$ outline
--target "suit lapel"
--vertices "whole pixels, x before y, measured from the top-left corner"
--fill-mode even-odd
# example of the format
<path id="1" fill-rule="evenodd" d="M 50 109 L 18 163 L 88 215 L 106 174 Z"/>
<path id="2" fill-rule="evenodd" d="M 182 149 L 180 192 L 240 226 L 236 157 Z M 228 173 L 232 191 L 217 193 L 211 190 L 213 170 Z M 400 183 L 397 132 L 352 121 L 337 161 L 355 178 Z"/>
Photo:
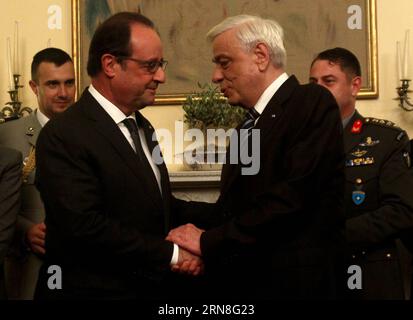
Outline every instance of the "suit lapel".
<path id="1" fill-rule="evenodd" d="M 101 133 L 112 146 L 115 151 L 116 151 L 138 179 L 145 181 L 150 190 L 148 190 L 148 197 L 159 207 L 159 190 L 158 188 L 142 168 L 137 156 L 123 135 L 118 126 L 86 89 L 79 101 L 79 103 L 83 108 L 85 115 L 91 120 L 91 124 L 95 127 L 97 131 Z"/>
<path id="2" fill-rule="evenodd" d="M 260 152 L 264 151 L 263 150 L 262 146 L 273 136 L 269 133 L 276 128 L 276 124 L 281 117 L 283 110 L 283 105 L 290 96 L 299 83 L 295 76 L 290 76 L 276 92 L 267 105 L 258 120 L 254 128 L 260 130 Z M 239 164 L 235 165 L 229 164 L 229 156 L 227 150 L 227 155 L 226 164 L 223 168 L 221 176 L 221 194 L 225 194 L 232 184 L 240 174 L 241 167 Z M 240 125 L 236 131 L 239 133 Z"/>
<path id="3" fill-rule="evenodd" d="M 351 130 L 355 121 L 359 120 L 363 122 L 364 124 L 364 119 L 356 110 L 355 113 L 350 120 L 344 129 L 343 135 L 344 139 L 344 145 L 345 153 L 347 154 L 357 145 L 361 142 L 362 136 L 361 134 L 355 134 L 351 132 Z"/>
<path id="4" fill-rule="evenodd" d="M 260 129 L 261 139 L 261 146 L 266 144 L 268 141 L 268 139 L 273 139 L 274 135 L 271 134 L 272 131 L 276 129 L 276 124 L 280 119 L 284 110 L 284 106 L 287 100 L 290 98 L 297 86 L 299 86 L 299 82 L 293 74 L 286 80 L 273 96 L 264 110 L 264 111 L 259 119 L 255 128 Z"/>
<path id="5" fill-rule="evenodd" d="M 170 187 L 168 171 L 163 158 L 158 141 L 157 142 L 156 136 L 154 130 L 152 126 L 146 118 L 139 112 L 134 112 L 139 126 L 143 129 L 148 147 L 152 155 L 154 153 L 154 149 L 158 149 L 155 152 L 156 156 L 158 154 L 162 157 L 162 162 L 156 161 L 156 164 L 159 170 L 161 177 L 161 183 L 162 195 L 161 199 L 163 204 L 165 215 L 165 223 L 166 233 L 170 232 L 169 231 L 170 221 L 170 196 L 171 192 Z M 161 159 L 155 159 L 160 161 Z"/>

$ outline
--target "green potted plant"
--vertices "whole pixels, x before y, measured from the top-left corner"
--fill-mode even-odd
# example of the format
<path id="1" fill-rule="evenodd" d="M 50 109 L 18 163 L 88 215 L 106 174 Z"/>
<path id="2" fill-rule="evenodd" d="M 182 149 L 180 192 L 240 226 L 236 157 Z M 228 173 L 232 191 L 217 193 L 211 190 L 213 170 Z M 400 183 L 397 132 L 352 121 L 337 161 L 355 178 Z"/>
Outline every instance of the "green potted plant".
<path id="1" fill-rule="evenodd" d="M 209 83 L 203 84 L 198 83 L 198 86 L 201 90 L 192 94 L 188 95 L 183 105 L 183 109 L 185 113 L 184 121 L 187 123 L 190 128 L 198 128 L 202 130 L 210 128 L 220 128 L 227 129 L 236 127 L 243 119 L 245 115 L 245 110 L 242 108 L 229 105 L 226 99 L 219 93 L 219 89 L 215 86 Z"/>
<path id="2" fill-rule="evenodd" d="M 213 143 L 214 144 L 211 148 L 211 142 L 207 141 L 207 129 L 224 129 L 225 131 L 231 128 L 235 128 L 244 118 L 246 112 L 242 107 L 232 106 L 228 103 L 226 98 L 221 95 L 217 87 L 210 83 L 202 84 L 198 83 L 199 91 L 193 93 L 188 95 L 183 105 L 184 115 L 184 121 L 190 129 L 194 128 L 199 129 L 203 132 L 204 138 L 204 143 L 201 149 L 191 150 L 192 153 L 200 152 L 204 153 L 203 161 L 190 164 L 191 169 L 206 169 L 213 170 L 217 169 L 221 166 L 218 159 L 222 159 L 222 155 L 225 151 L 225 146 L 228 141 L 228 137 L 224 146 Z M 208 163 L 208 153 L 211 149 L 215 150 L 216 156 L 214 156 L 215 161 L 211 164 Z"/>

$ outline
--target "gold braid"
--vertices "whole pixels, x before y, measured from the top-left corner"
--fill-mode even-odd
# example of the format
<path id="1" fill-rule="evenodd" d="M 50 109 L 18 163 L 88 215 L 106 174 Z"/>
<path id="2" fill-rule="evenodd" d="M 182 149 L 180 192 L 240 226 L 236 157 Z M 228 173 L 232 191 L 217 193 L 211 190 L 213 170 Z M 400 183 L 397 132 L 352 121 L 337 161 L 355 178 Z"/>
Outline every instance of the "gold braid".
<path id="1" fill-rule="evenodd" d="M 24 182 L 27 182 L 28 177 L 33 170 L 34 170 L 36 165 L 35 162 L 35 147 L 32 146 L 29 153 L 28 157 L 25 159 L 27 159 L 24 164 L 24 166 L 22 172 L 22 177 Z"/>

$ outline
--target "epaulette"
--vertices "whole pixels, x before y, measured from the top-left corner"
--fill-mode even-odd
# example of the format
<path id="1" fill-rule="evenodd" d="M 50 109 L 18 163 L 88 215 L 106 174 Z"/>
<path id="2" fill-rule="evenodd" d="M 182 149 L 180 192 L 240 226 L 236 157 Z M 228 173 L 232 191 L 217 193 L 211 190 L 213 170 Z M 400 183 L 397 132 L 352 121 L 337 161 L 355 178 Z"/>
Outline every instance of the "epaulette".
<path id="1" fill-rule="evenodd" d="M 396 140 L 399 141 L 403 140 L 402 139 L 406 134 L 406 132 L 404 130 L 397 126 L 393 122 L 386 120 L 369 117 L 365 118 L 364 119 L 364 123 L 367 124 L 371 124 L 380 126 L 380 127 L 392 129 L 398 132 L 398 135 L 396 136 Z"/>
<path id="2" fill-rule="evenodd" d="M 404 130 L 397 126 L 396 126 L 394 122 L 387 120 L 374 118 L 372 117 L 368 117 L 364 118 L 364 124 L 370 124 L 377 125 L 382 127 L 394 129 L 399 131 L 403 131 Z"/>

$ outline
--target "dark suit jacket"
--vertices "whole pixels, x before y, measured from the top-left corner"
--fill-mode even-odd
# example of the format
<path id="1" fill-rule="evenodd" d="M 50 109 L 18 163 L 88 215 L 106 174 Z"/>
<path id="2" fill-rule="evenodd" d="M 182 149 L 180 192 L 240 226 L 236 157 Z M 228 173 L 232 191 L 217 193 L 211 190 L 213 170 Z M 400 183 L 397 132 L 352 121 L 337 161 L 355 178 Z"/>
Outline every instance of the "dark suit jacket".
<path id="1" fill-rule="evenodd" d="M 222 224 L 203 233 L 201 237 L 201 249 L 207 264 L 206 272 L 210 271 L 222 281 L 220 291 L 233 296 L 263 298 L 304 298 L 333 297 L 335 282 L 333 272 L 333 251 L 340 238 L 340 229 L 343 224 L 344 161 L 342 127 L 337 105 L 331 94 L 323 88 L 312 84 L 300 86 L 295 76 L 291 76 L 272 97 L 254 128 L 260 130 L 260 172 L 255 175 L 240 175 L 240 165 L 224 164 L 221 182 L 221 194 L 218 204 L 222 217 Z"/>
<path id="2" fill-rule="evenodd" d="M 37 296 L 41 298 L 46 296 L 96 298 L 128 298 L 143 295 L 151 297 L 149 290 L 154 291 L 168 272 L 173 250 L 173 243 L 163 240 L 169 230 L 172 207 L 179 201 L 172 198 L 169 186 L 168 174 L 164 164 L 159 166 L 162 179 L 162 197 L 152 170 L 142 164 L 116 124 L 86 89 L 78 102 L 61 115 L 47 124 L 40 133 L 37 145 L 37 162 L 36 183 L 45 205 L 47 230 L 45 263 L 40 273 Z M 63 290 L 48 290 L 46 286 L 48 276 L 47 269 L 52 263 L 62 267 Z M 153 130 L 149 123 L 140 113 L 135 113 L 145 132 L 150 150 L 158 144 L 150 140 Z"/>
<path id="3" fill-rule="evenodd" d="M 408 253 L 397 239 L 406 234 L 412 234 L 413 226 L 413 173 L 409 157 L 410 147 L 410 142 L 406 133 L 391 122 L 372 118 L 364 118 L 357 111 L 344 129 L 344 136 L 346 159 L 346 191 L 345 196 L 346 218 L 346 232 L 347 240 L 351 247 L 349 255 L 349 263 L 361 265 L 363 275 L 363 289 L 355 292 L 356 297 L 364 299 L 404 299 L 409 291 L 411 271 L 409 267 Z M 352 127 L 356 121 L 360 121 L 362 125 L 360 132 L 352 132 Z M 356 165 L 357 159 L 368 159 L 374 160 L 366 164 Z M 354 198 L 359 191 L 364 197 L 361 202 Z M 366 143 L 370 137 L 370 144 Z"/>

